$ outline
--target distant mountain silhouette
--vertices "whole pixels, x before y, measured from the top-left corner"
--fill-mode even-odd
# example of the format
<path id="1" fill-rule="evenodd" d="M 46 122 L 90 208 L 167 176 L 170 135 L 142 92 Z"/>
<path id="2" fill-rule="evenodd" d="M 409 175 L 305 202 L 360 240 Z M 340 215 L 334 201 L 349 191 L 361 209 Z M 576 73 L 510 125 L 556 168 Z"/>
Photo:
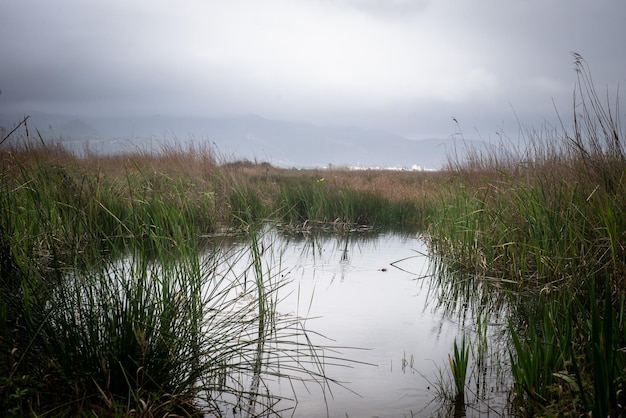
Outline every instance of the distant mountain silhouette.
<path id="1" fill-rule="evenodd" d="M 332 166 L 387 167 L 408 168 L 415 167 L 438 169 L 446 163 L 448 154 L 455 154 L 462 157 L 468 144 L 458 144 L 450 138 L 444 139 L 410 140 L 402 136 L 379 130 L 371 130 L 347 126 L 325 126 L 308 123 L 271 120 L 255 115 L 249 115 L 227 118 L 182 118 L 158 116 L 139 118 L 82 118 L 47 114 L 34 112 L 29 120 L 29 126 L 35 126 L 44 138 L 59 139 L 70 142 L 78 150 L 88 148 L 92 151 L 115 152 L 136 148 L 158 150 L 161 143 L 209 142 L 221 157 L 228 160 L 245 159 L 256 161 L 266 161 L 277 166 L 302 168 Z M 7 124 L 11 115 L 0 115 L 0 124 Z M 470 145 L 481 145 L 470 141 Z M 15 122 L 21 117 L 16 114 Z"/>
<path id="2" fill-rule="evenodd" d="M 100 136 L 99 132 L 95 129 L 86 123 L 81 120 L 77 119 L 73 119 L 68 122 L 62 125 L 56 132 L 56 136 L 60 137 L 66 140 L 75 141 L 81 141 L 83 140 L 99 138 Z"/>

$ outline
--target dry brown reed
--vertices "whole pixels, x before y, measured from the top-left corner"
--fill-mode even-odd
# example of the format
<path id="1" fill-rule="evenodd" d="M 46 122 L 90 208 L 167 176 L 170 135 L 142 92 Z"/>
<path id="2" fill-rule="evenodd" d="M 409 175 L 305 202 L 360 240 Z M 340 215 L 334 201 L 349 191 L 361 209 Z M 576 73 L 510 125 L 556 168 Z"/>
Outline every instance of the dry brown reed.
<path id="1" fill-rule="evenodd" d="M 435 193 L 439 191 L 439 183 L 445 174 L 440 172 L 414 171 L 372 170 L 333 170 L 321 173 L 326 179 L 334 184 L 339 188 L 345 188 L 357 191 L 375 192 L 380 194 L 385 197 L 395 201 L 410 198 L 418 199 L 428 195 L 432 196 Z"/>
<path id="2" fill-rule="evenodd" d="M 85 157 L 80 159 L 81 166 L 88 172 L 102 174 L 113 177 L 125 177 L 128 171 L 139 170 L 146 173 L 157 173 L 175 179 L 183 178 L 194 179 L 201 188 L 202 182 L 213 183 L 218 165 L 211 148 L 205 144 L 195 144 L 191 143 L 186 145 L 165 145 L 158 153 L 138 150 L 121 154 L 108 154 L 88 153 Z"/>

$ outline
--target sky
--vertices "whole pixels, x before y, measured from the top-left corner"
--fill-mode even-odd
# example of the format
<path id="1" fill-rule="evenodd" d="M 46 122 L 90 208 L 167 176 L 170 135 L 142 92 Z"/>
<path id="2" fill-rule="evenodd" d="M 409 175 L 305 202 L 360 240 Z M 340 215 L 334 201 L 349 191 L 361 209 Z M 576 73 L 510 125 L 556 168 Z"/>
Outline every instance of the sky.
<path id="1" fill-rule="evenodd" d="M 557 115 L 572 115 L 575 78 L 573 51 L 583 56 L 602 95 L 615 93 L 626 81 L 626 2 L 622 0 L 359 0 L 104 0 L 4 0 L 0 9 L 0 114 L 38 111 L 76 116 L 200 116 L 218 117 L 251 114 L 274 119 L 381 129 L 416 139 L 444 137 L 462 130 L 466 136 L 488 137 L 498 132 L 515 133 L 521 125 L 536 126 L 557 121 Z"/>

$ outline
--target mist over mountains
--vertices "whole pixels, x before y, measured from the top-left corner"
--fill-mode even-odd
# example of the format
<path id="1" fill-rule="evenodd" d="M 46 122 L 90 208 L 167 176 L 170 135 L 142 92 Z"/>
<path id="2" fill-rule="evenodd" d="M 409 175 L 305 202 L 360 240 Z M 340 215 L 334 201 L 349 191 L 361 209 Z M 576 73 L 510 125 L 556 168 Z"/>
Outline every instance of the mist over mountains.
<path id="1" fill-rule="evenodd" d="M 60 141 L 78 151 L 117 152 L 140 149 L 158 151 L 164 143 L 177 144 L 209 142 L 220 158 L 228 160 L 245 159 L 261 162 L 266 161 L 276 166 L 306 168 L 334 166 L 378 167 L 383 168 L 410 168 L 440 169 L 446 162 L 449 154 L 463 157 L 468 145 L 481 146 L 477 143 L 461 143 L 451 138 L 415 140 L 387 132 L 346 126 L 324 126 L 301 122 L 271 120 L 255 115 L 248 115 L 225 118 L 187 118 L 158 116 L 139 118 L 82 118 L 33 112 L 28 121 L 31 131 L 37 130 L 45 140 Z M 13 127 L 22 119 L 24 115 L 5 115 L 0 115 L 0 126 Z"/>

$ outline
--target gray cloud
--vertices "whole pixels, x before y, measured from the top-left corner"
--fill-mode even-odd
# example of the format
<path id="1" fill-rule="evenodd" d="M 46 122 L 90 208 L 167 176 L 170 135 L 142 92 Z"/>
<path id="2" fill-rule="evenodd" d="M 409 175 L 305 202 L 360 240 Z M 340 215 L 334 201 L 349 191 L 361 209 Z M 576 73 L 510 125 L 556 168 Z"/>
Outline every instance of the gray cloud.
<path id="1" fill-rule="evenodd" d="M 0 113 L 40 111 L 91 115 L 216 115 L 254 113 L 277 119 L 293 119 L 323 123 L 342 123 L 381 128 L 415 137 L 454 133 L 451 116 L 487 135 L 500 125 L 513 126 L 516 112 L 522 122 L 539 123 L 543 119 L 554 119 L 553 101 L 562 113 L 569 113 L 575 80 L 571 52 L 578 51 L 588 60 L 598 86 L 613 88 L 626 80 L 626 58 L 621 45 L 626 33 L 622 20 L 626 13 L 626 3 L 616 0 L 580 0 L 524 1 L 478 0 L 471 2 L 411 0 L 271 0 L 256 2 L 250 0 L 169 2 L 164 0 L 128 2 L 117 0 L 106 2 L 24 0 L 5 2 L 0 27 Z"/>
<path id="2" fill-rule="evenodd" d="M 346 8 L 350 8 L 367 14 L 374 18 L 393 19 L 411 19 L 417 14 L 425 11 L 430 6 L 431 0 L 319 0 L 328 4 Z"/>

